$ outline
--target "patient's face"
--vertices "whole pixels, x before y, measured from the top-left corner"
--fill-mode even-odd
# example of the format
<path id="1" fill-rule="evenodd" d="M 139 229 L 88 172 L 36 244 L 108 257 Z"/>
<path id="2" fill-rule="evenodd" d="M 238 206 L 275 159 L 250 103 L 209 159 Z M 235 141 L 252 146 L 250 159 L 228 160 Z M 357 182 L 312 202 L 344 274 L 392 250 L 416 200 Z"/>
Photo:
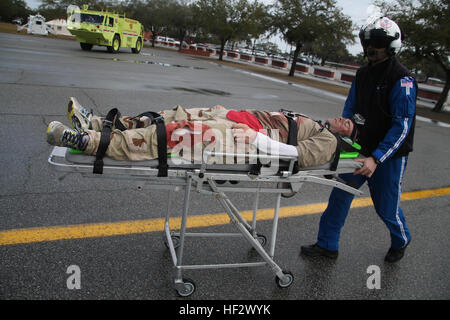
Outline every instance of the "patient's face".
<path id="1" fill-rule="evenodd" d="M 337 117 L 339 118 L 328 119 L 327 121 L 330 125 L 330 129 L 332 132 L 340 134 L 344 136 L 351 136 L 353 129 L 354 124 L 353 123 L 350 119 L 348 119 L 341 117 Z"/>

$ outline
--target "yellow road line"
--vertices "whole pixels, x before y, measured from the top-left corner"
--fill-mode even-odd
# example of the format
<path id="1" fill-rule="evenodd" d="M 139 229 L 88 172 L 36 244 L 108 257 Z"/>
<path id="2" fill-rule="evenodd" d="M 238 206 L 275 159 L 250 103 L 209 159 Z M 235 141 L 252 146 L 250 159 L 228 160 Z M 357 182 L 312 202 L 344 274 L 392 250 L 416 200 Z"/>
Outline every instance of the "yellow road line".
<path id="1" fill-rule="evenodd" d="M 114 236 L 145 233 L 160 231 L 164 230 L 164 218 L 130 221 L 61 226 L 19 229 L 0 231 L 0 246 L 72 239 L 77 239 Z M 204 227 L 222 225 L 229 223 L 229 216 L 225 213 L 196 215 L 189 216 L 187 224 L 187 228 Z M 279 214 L 280 218 L 294 217 L 320 213 L 325 210 L 327 203 L 318 203 L 314 204 L 286 207 L 280 208 Z M 450 195 L 450 187 L 443 188 L 403 193 L 401 199 L 403 201 L 407 201 L 446 195 Z M 352 208 L 359 208 L 371 206 L 373 205 L 371 198 L 356 198 L 352 204 Z M 268 220 L 273 219 L 274 209 L 259 209 L 257 219 L 260 220 Z M 180 228 L 181 222 L 181 217 L 175 217 L 170 219 L 170 223 L 171 229 L 176 230 Z M 241 213 L 245 219 L 251 220 L 252 216 L 252 211 L 243 211 Z"/>

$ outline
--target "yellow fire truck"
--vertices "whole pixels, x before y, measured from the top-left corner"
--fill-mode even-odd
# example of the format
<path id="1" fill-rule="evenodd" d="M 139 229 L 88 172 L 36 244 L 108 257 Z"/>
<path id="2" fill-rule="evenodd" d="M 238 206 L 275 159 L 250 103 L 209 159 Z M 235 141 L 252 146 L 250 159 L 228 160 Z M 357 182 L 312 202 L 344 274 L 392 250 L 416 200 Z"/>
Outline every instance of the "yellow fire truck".
<path id="1" fill-rule="evenodd" d="M 103 46 L 107 47 L 108 52 L 113 53 L 117 53 L 121 47 L 130 48 L 134 54 L 141 51 L 143 43 L 143 27 L 139 21 L 127 18 L 123 15 L 106 11 L 99 11 L 89 10 L 87 4 L 80 10 L 78 6 L 70 5 L 67 10 L 68 15 L 67 22 L 67 28 L 72 34 L 76 36 L 76 40 L 79 41 L 82 50 L 90 51 L 94 45 Z"/>

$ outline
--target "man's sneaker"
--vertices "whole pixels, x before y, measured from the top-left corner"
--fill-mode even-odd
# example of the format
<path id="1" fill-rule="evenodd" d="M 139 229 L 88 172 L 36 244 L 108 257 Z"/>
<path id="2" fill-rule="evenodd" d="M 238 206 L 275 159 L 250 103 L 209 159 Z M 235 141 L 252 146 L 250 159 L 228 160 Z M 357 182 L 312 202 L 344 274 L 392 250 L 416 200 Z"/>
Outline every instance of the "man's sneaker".
<path id="1" fill-rule="evenodd" d="M 82 151 L 86 150 L 89 140 L 89 135 L 84 132 L 80 132 L 76 130 L 72 129 L 57 121 L 53 121 L 48 125 L 47 132 L 47 142 L 52 145 L 57 146 L 66 147 Z"/>
<path id="2" fill-rule="evenodd" d="M 391 247 L 385 257 L 385 261 L 392 263 L 396 262 L 402 259 L 404 255 L 406 248 L 409 244 L 411 241 L 410 239 L 408 242 L 403 248 L 397 249 Z"/>
<path id="3" fill-rule="evenodd" d="M 73 128 L 81 132 L 90 129 L 91 127 L 92 112 L 90 112 L 85 108 L 80 105 L 76 98 L 71 97 L 69 103 L 68 102 L 67 117 L 68 121 L 71 123 Z"/>
<path id="4" fill-rule="evenodd" d="M 312 245 L 306 246 L 301 246 L 301 254 L 308 256 L 313 257 L 323 256 L 328 258 L 335 259 L 338 257 L 338 251 L 333 251 L 320 247 L 317 243 Z"/>

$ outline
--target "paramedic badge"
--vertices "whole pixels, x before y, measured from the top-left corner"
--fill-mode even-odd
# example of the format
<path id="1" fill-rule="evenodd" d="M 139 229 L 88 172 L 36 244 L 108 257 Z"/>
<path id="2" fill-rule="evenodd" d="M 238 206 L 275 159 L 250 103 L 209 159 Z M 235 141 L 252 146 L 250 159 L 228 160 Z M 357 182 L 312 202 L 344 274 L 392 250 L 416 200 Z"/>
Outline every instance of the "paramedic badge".
<path id="1" fill-rule="evenodd" d="M 410 95 L 410 90 L 413 86 L 413 80 L 412 82 L 411 78 L 402 78 L 401 81 L 401 87 L 404 87 L 406 90 L 406 94 L 409 95 Z"/>

